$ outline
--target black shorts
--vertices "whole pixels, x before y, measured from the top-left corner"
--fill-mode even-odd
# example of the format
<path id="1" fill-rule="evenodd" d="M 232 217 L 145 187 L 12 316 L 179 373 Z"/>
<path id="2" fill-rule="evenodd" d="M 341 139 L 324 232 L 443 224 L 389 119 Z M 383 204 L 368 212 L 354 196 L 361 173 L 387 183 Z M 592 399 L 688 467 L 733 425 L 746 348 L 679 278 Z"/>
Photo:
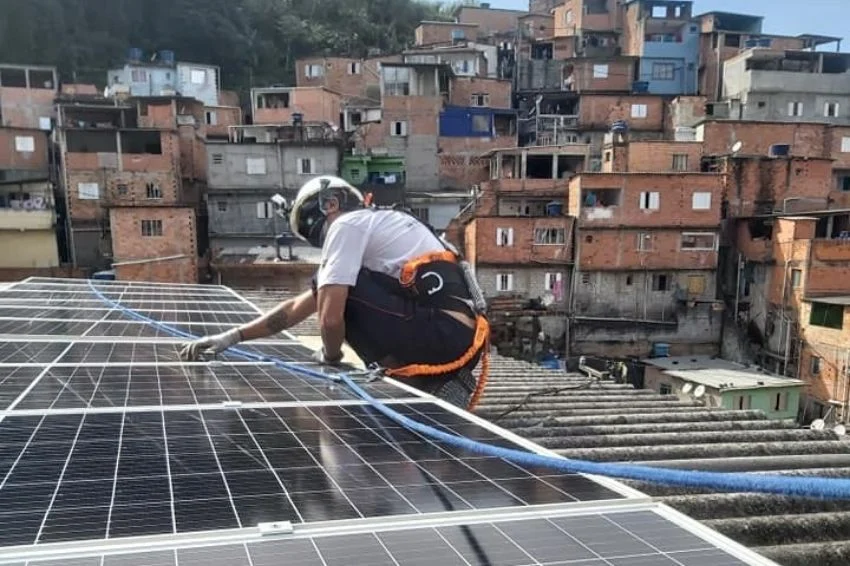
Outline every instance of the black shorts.
<path id="1" fill-rule="evenodd" d="M 356 285 L 350 289 L 345 311 L 346 341 L 365 363 L 386 363 L 387 358 L 393 360 L 395 367 L 417 364 L 439 365 L 454 362 L 465 354 L 472 345 L 475 331 L 439 309 L 423 305 L 403 292 L 397 282 L 385 275 L 362 269 L 359 274 Z"/>

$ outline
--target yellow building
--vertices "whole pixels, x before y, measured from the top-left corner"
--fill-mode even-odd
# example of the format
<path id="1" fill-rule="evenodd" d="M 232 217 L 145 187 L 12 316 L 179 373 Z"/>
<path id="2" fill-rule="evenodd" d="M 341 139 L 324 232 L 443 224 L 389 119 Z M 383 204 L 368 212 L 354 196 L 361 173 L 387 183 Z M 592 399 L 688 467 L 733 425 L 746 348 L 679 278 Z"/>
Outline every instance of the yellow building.
<path id="1" fill-rule="evenodd" d="M 56 215 L 51 185 L 46 179 L 37 181 L 0 181 L 0 268 L 47 268 L 59 266 L 58 247 L 55 228 L 56 224 Z"/>

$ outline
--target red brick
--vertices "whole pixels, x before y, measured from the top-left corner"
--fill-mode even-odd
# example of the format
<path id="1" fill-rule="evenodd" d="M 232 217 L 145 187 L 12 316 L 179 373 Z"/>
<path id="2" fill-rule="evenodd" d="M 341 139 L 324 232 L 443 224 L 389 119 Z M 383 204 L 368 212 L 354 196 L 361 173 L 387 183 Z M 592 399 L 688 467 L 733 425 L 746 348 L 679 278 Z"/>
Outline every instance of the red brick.
<path id="1" fill-rule="evenodd" d="M 451 82 L 450 104 L 460 106 L 470 106 L 472 94 L 489 94 L 489 107 L 496 108 L 511 108 L 511 93 L 512 86 L 510 80 L 481 78 L 475 77 L 468 78 L 458 77 Z"/>
<path id="2" fill-rule="evenodd" d="M 7 169 L 14 169 L 34 171 L 43 171 L 46 177 L 48 170 L 48 136 L 44 131 L 33 129 L 6 128 L 0 127 L 0 170 Z M 34 145 L 34 151 L 30 152 L 17 151 L 16 142 L 17 137 L 32 138 Z"/>
<path id="3" fill-rule="evenodd" d="M 589 129 L 608 130 L 613 122 L 624 119 L 632 130 L 642 130 L 659 131 L 663 130 L 664 120 L 664 106 L 662 97 L 647 95 L 610 95 L 592 94 L 581 97 L 579 108 L 579 127 Z M 632 105 L 647 105 L 646 118 L 635 118 L 631 116 Z"/>
<path id="4" fill-rule="evenodd" d="M 304 121 L 319 121 L 339 125 L 342 105 L 342 95 L 322 87 L 301 87 L 289 90 L 290 100 L 289 108 L 272 109 L 268 108 L 259 108 L 255 110 L 254 124 L 278 124 L 291 122 L 293 113 L 302 113 Z"/>
<path id="5" fill-rule="evenodd" d="M 430 46 L 451 45 L 453 42 L 452 34 L 454 30 L 463 30 L 464 40 L 473 42 L 477 41 L 478 33 L 478 25 L 474 23 L 470 24 L 466 24 L 450 22 L 439 22 L 423 21 L 415 30 L 415 44 L 418 46 Z"/>

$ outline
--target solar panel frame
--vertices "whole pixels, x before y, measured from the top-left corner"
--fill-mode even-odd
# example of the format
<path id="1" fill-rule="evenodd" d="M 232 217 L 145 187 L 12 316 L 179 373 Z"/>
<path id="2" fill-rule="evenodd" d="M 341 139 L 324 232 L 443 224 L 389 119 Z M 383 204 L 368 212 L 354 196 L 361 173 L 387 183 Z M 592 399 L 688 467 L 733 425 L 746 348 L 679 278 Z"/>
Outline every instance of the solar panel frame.
<path id="1" fill-rule="evenodd" d="M 66 565 L 137 564 L 127 552 L 144 550 L 137 558 L 147 564 L 160 559 L 166 564 L 238 564 L 239 553 L 217 544 L 229 536 L 243 539 L 244 557 L 254 566 L 265 563 L 250 550 L 269 547 L 258 534 L 256 522 L 281 520 L 286 508 L 296 519 L 295 540 L 310 541 L 310 548 L 341 549 L 335 556 L 350 563 L 354 539 L 339 538 L 345 534 L 368 533 L 379 523 L 387 533 L 429 526 L 456 527 L 465 516 L 473 525 L 515 521 L 534 513 L 583 512 L 592 507 L 609 514 L 647 498 L 614 480 L 526 468 L 430 441 L 387 420 L 362 401 L 324 393 L 313 398 L 303 391 L 273 400 L 260 392 L 258 373 L 273 371 L 270 364 L 247 363 L 229 355 L 191 365 L 176 359 L 176 346 L 183 340 L 124 316 L 92 294 L 87 281 L 29 278 L 0 292 L 0 381 L 21 371 L 11 394 L 0 406 L 0 562 L 45 566 L 47 557 Z M 227 287 L 97 281 L 93 284 L 107 297 L 183 331 L 205 335 L 228 327 L 262 311 Z M 500 446 L 521 447 L 546 455 L 552 453 L 476 417 L 392 380 L 367 386 L 378 397 L 382 387 L 394 392 L 384 402 L 399 412 L 439 429 Z M 288 332 L 240 347 L 263 355 L 303 361 L 308 351 Z M 685 531 L 703 533 L 711 548 L 730 549 L 747 564 L 772 564 L 691 520 Z M 309 563 L 329 564 L 327 556 L 305 556 Z M 396 544 L 390 534 L 378 546 L 385 551 Z M 653 512 L 663 515 L 672 511 L 659 505 Z M 527 552 L 528 563 L 545 564 Z M 374 547 L 368 554 L 387 561 Z M 440 548 L 429 546 L 429 561 Z M 114 531 L 118 538 L 98 538 Z M 334 487 L 316 491 L 317 484 Z"/>

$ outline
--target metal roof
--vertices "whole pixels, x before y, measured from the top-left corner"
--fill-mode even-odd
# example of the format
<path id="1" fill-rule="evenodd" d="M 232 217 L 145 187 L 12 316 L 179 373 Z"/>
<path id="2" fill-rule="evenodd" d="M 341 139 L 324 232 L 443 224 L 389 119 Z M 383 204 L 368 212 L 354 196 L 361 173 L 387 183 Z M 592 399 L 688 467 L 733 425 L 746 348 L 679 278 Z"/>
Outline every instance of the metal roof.
<path id="1" fill-rule="evenodd" d="M 769 420 L 762 411 L 708 408 L 695 401 L 681 401 L 674 395 L 663 395 L 606 379 L 593 381 L 582 375 L 546 369 L 524 362 L 494 355 L 489 384 L 476 414 L 566 457 L 609 462 L 626 462 L 685 469 L 841 477 L 850 477 L 850 441 L 830 430 L 814 430 L 799 427 L 793 420 Z M 627 484 L 679 510 L 785 566 L 845 565 L 850 554 L 850 502 L 813 500 L 761 494 L 721 493 L 626 481 Z"/>
<path id="2" fill-rule="evenodd" d="M 768 374 L 759 369 L 752 368 L 721 359 L 707 356 L 653 358 L 642 360 L 646 365 L 655 367 L 667 374 L 692 383 L 704 385 L 716 389 L 754 389 L 764 387 L 777 387 L 800 386 L 805 385 L 803 381 L 795 379 Z"/>

